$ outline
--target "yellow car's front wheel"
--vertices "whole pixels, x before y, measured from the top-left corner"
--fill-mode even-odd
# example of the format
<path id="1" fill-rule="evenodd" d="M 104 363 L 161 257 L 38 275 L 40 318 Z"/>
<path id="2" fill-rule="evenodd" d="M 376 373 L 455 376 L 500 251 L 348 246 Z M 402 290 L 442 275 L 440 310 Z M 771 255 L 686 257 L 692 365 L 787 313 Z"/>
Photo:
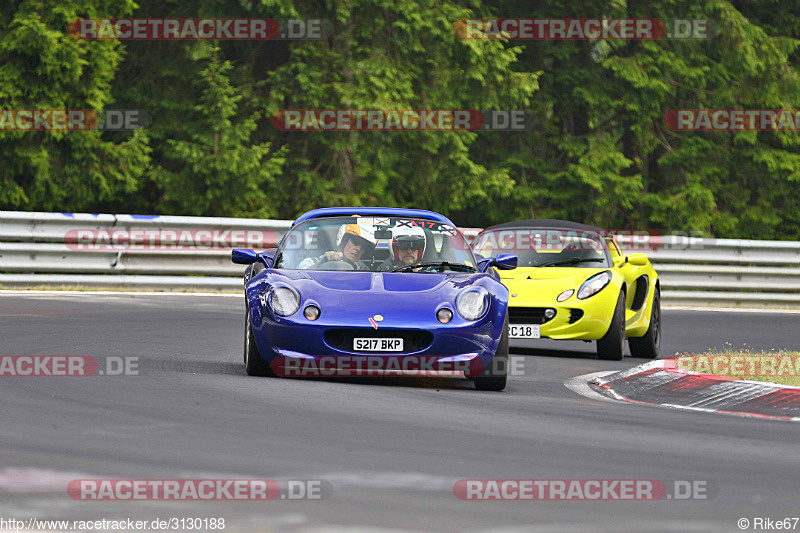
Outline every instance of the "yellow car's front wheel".
<path id="1" fill-rule="evenodd" d="M 660 292 L 657 288 L 653 296 L 652 310 L 650 322 L 648 329 L 642 337 L 630 337 L 629 342 L 632 356 L 641 358 L 656 359 L 659 354 L 661 334 Z"/>
<path id="2" fill-rule="evenodd" d="M 625 328 L 625 293 L 620 291 L 612 320 L 608 330 L 604 336 L 597 340 L 597 349 L 599 358 L 606 360 L 622 360 L 624 354 Z"/>

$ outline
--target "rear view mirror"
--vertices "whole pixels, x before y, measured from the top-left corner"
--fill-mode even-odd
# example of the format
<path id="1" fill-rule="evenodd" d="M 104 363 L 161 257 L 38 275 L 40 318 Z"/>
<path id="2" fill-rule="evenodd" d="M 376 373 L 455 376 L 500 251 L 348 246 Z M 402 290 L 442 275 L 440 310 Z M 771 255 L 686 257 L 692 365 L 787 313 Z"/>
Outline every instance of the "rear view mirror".
<path id="1" fill-rule="evenodd" d="M 392 231 L 388 229 L 382 228 L 376 230 L 374 235 L 376 239 L 391 239 L 392 237 Z"/>

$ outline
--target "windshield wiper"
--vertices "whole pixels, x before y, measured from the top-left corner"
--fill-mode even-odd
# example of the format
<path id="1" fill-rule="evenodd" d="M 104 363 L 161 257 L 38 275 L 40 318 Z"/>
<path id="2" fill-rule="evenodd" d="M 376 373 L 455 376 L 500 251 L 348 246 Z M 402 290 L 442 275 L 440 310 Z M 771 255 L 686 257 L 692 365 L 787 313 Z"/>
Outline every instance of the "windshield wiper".
<path id="1" fill-rule="evenodd" d="M 575 264 L 587 262 L 604 262 L 605 260 L 601 258 L 573 258 L 569 259 L 547 263 L 535 266 L 540 267 L 557 266 L 562 265 Z"/>
<path id="2" fill-rule="evenodd" d="M 478 270 L 473 267 L 468 265 L 448 262 L 419 262 L 394 268 L 391 272 L 401 272 L 405 270 L 421 267 L 447 267 L 453 270 L 459 270 L 469 272 L 474 272 Z"/>

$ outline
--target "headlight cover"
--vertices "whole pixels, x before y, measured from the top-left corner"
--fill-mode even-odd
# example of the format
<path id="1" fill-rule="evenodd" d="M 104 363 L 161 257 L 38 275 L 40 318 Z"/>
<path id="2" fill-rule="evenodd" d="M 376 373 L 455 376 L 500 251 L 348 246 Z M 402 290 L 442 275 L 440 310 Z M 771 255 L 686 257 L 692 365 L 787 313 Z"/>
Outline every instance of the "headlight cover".
<path id="1" fill-rule="evenodd" d="M 488 292 L 484 287 L 476 286 L 464 290 L 456 297 L 456 308 L 460 316 L 466 320 L 474 321 L 478 319 L 487 311 L 489 298 Z"/>
<path id="2" fill-rule="evenodd" d="M 574 289 L 568 289 L 559 294 L 557 298 L 557 302 L 562 302 L 570 298 L 573 294 L 575 292 Z"/>
<path id="3" fill-rule="evenodd" d="M 577 294 L 577 299 L 585 299 L 590 297 L 599 292 L 609 284 L 612 277 L 610 271 L 604 271 L 593 276 L 586 280 L 580 287 Z"/>
<path id="4" fill-rule="evenodd" d="M 288 286 L 273 286 L 269 292 L 267 300 L 269 306 L 278 316 L 289 316 L 297 312 L 300 306 L 300 295 L 296 290 Z"/>

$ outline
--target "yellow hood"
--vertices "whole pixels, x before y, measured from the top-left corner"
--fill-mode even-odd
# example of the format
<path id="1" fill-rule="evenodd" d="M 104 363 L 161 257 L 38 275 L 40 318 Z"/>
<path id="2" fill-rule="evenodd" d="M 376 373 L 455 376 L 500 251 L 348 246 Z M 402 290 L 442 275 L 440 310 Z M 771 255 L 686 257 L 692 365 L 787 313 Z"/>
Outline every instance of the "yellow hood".
<path id="1" fill-rule="evenodd" d="M 511 294 L 517 294 L 513 303 L 522 303 L 522 300 L 529 300 L 555 302 L 555 298 L 562 292 L 569 289 L 577 290 L 584 281 L 596 273 L 608 270 L 608 268 L 543 267 L 521 267 L 513 270 L 499 271 L 501 280 L 509 289 Z"/>

